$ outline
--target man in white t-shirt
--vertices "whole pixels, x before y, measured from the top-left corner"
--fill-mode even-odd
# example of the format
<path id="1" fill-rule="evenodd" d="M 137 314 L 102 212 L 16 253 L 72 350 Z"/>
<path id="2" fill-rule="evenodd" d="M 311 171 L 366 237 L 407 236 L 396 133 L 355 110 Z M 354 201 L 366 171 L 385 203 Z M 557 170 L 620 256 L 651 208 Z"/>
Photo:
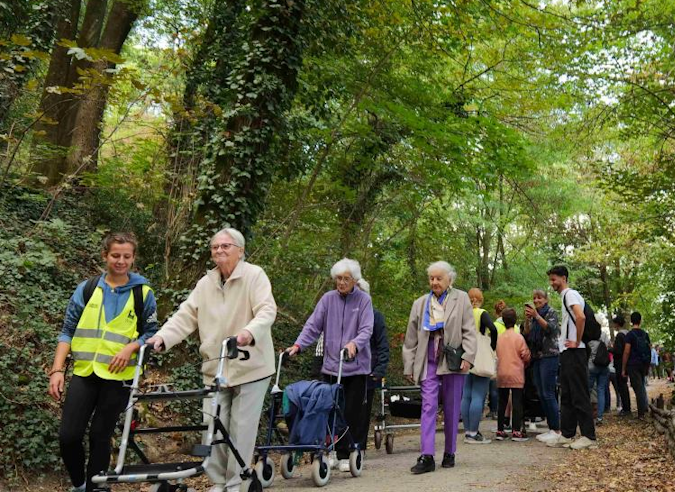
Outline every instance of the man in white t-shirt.
<path id="1" fill-rule="evenodd" d="M 560 372 L 559 379 L 561 395 L 561 433 L 557 439 L 546 442 L 549 447 L 567 447 L 574 449 L 596 448 L 597 444 L 588 384 L 588 358 L 585 345 L 582 340 L 586 318 L 584 314 L 585 302 L 578 292 L 568 287 L 569 272 L 565 266 L 554 266 L 547 273 L 551 287 L 560 294 L 563 302 L 562 313 L 561 334 L 559 338 L 560 360 Z M 582 436 L 573 442 L 578 425 Z"/>

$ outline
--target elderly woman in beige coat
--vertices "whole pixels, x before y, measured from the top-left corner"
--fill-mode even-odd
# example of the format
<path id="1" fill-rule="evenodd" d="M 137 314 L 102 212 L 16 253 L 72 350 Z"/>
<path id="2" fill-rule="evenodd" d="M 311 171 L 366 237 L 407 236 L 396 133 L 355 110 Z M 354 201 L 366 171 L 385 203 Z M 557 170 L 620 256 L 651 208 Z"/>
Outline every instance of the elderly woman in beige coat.
<path id="1" fill-rule="evenodd" d="M 421 454 L 411 472 L 417 474 L 434 471 L 436 420 L 439 387 L 442 392 L 444 418 L 445 448 L 442 467 L 449 468 L 455 465 L 456 443 L 462 393 L 465 376 L 473 364 L 477 348 L 475 324 L 470 301 L 466 292 L 452 288 L 457 272 L 446 262 L 440 261 L 430 265 L 427 270 L 431 292 L 418 298 L 412 306 L 403 348 L 404 375 L 411 383 L 420 385 L 422 400 L 421 431 Z M 444 350 L 446 346 L 456 349 L 463 348 L 459 370 L 455 373 L 449 369 Z"/>
<path id="2" fill-rule="evenodd" d="M 237 336 L 237 346 L 246 346 L 251 356 L 246 360 L 228 360 L 226 367 L 227 388 L 224 397 L 225 405 L 221 406 L 220 416 L 244 461 L 249 464 L 252 459 L 260 416 L 271 376 L 276 371 L 271 328 L 276 316 L 277 309 L 268 277 L 260 267 L 244 261 L 245 238 L 238 230 L 227 228 L 215 234 L 210 242 L 211 258 L 217 266 L 200 279 L 186 301 L 182 303 L 179 309 L 147 343 L 157 350 L 170 349 L 198 329 L 200 340 L 200 352 L 203 358 L 202 373 L 205 384 L 212 384 L 217 370 L 222 342 L 227 338 Z M 237 492 L 241 482 L 240 467 L 226 446 L 221 444 L 214 447 L 206 471 L 214 485 L 209 492 Z M 204 402 L 204 417 L 208 425 L 211 402 L 208 397 Z"/>

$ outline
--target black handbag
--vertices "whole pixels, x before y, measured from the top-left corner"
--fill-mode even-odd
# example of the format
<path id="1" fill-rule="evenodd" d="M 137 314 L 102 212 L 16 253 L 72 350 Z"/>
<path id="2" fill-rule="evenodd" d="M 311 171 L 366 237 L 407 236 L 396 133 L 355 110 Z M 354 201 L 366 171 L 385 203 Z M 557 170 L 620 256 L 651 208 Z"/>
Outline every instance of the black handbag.
<path id="1" fill-rule="evenodd" d="M 461 370 L 462 357 L 465 352 L 462 346 L 457 348 L 453 347 L 449 344 L 444 345 L 444 353 L 447 366 L 450 371 L 455 372 L 460 372 Z"/>

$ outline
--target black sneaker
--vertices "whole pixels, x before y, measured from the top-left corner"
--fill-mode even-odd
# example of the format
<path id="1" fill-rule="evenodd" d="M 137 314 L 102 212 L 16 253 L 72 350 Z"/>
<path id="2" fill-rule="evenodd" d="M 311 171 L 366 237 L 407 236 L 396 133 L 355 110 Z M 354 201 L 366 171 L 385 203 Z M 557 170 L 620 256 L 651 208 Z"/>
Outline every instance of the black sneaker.
<path id="1" fill-rule="evenodd" d="M 418 459 L 416 465 L 411 468 L 411 472 L 414 474 L 420 474 L 435 471 L 435 464 L 434 457 L 430 455 L 421 455 Z"/>
<path id="2" fill-rule="evenodd" d="M 445 453 L 444 454 L 442 462 L 442 467 L 445 468 L 451 468 L 455 466 L 455 454 Z"/>

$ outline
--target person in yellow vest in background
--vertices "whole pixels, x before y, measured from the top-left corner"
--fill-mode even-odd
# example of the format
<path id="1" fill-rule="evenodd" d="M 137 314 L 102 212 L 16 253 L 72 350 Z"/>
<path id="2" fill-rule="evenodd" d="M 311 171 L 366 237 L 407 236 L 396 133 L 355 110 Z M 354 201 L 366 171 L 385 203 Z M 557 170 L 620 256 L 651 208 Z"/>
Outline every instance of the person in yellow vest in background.
<path id="1" fill-rule="evenodd" d="M 157 330 L 156 300 L 146 278 L 130 272 L 135 259 L 137 244 L 135 236 L 130 233 L 110 233 L 103 239 L 102 256 L 106 266 L 106 273 L 80 283 L 69 301 L 52 368 L 49 373 L 49 395 L 58 402 L 64 391 L 67 354 L 71 353 L 74 361 L 73 377 L 70 382 L 63 407 L 59 436 L 59 443 L 63 461 L 72 481 L 74 492 L 90 492 L 95 490 L 90 478 L 102 471 L 107 471 L 110 463 L 110 441 L 120 414 L 126 409 L 130 390 L 123 383 L 133 378 L 139 349 Z M 89 440 L 89 455 L 85 470 L 85 452 L 83 440 L 90 419 Z"/>

